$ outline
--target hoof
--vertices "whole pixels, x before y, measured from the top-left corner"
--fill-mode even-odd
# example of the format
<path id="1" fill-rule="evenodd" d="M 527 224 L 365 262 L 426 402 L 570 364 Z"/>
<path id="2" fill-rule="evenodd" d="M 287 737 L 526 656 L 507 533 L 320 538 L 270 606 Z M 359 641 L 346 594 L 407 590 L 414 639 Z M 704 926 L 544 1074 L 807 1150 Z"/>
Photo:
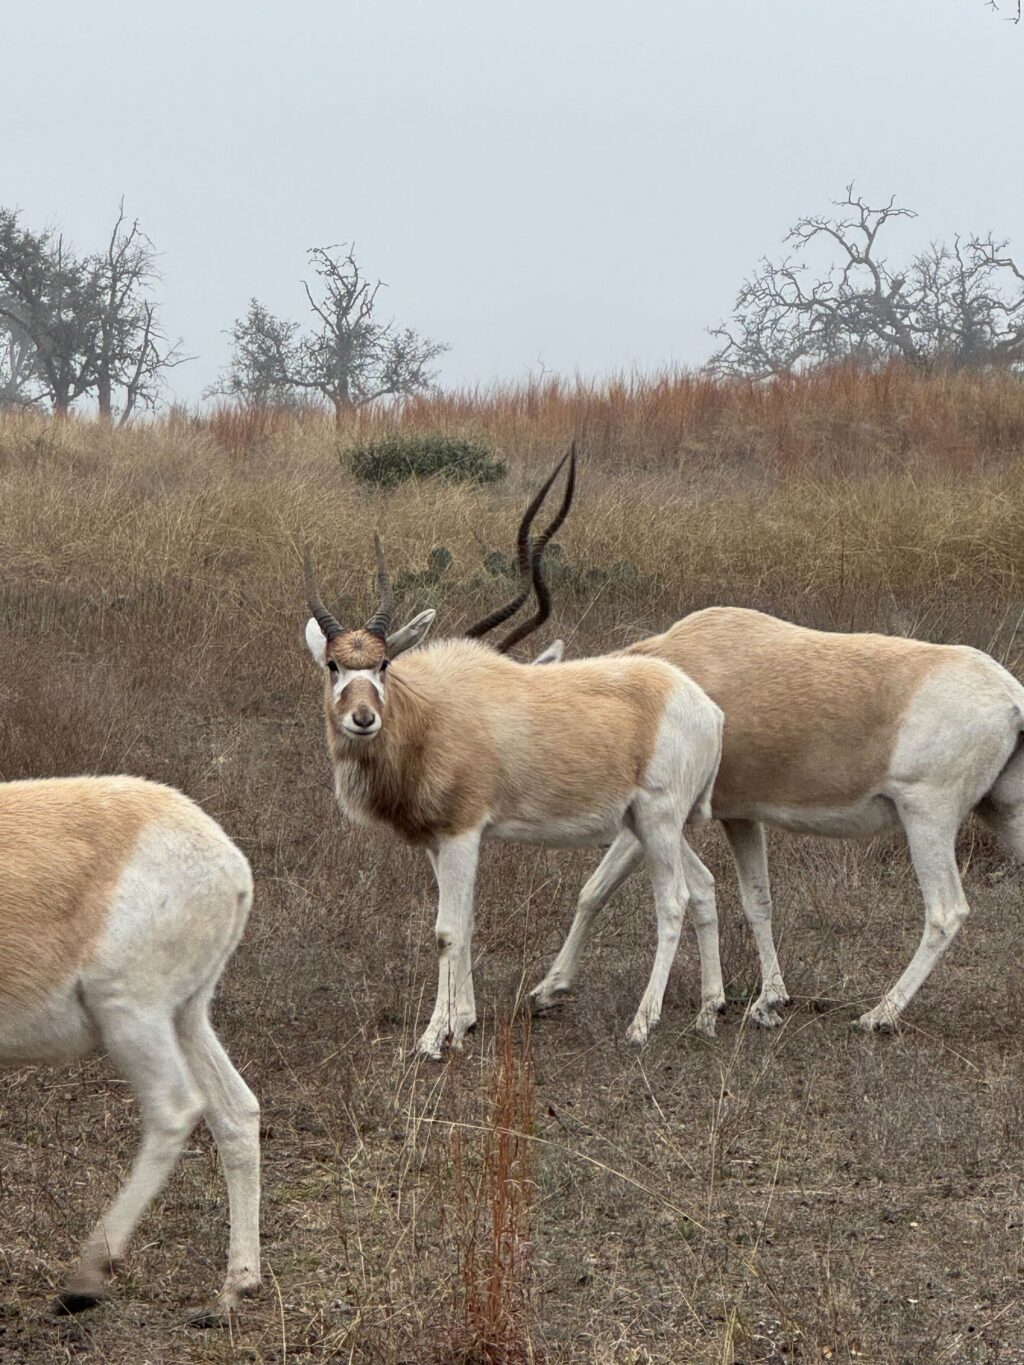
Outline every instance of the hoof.
<path id="1" fill-rule="evenodd" d="M 901 1011 L 891 999 L 885 998 L 874 1008 L 864 1013 L 857 1022 L 857 1027 L 865 1033 L 893 1033 L 897 1031 L 900 1021 Z"/>
<path id="2" fill-rule="evenodd" d="M 541 985 L 530 994 L 531 1014 L 536 1017 L 555 1012 L 565 1003 L 569 996 L 570 992 L 568 987 L 558 987 L 546 989 Z"/>
<path id="3" fill-rule="evenodd" d="M 431 1061 L 440 1061 L 451 1034 L 447 1022 L 440 1026 L 432 1021 L 418 1039 L 414 1050 L 417 1055 Z"/>
<path id="4" fill-rule="evenodd" d="M 460 1053 L 464 1052 L 464 1045 L 467 1034 L 471 1033 L 476 1027 L 476 1017 L 468 1020 L 459 1018 L 456 1019 L 451 1030 L 448 1035 L 448 1045 L 451 1051 Z"/>
<path id="5" fill-rule="evenodd" d="M 243 1300 L 254 1298 L 260 1291 L 262 1284 L 260 1277 L 250 1272 L 240 1278 L 229 1281 L 222 1289 L 217 1298 L 215 1306 L 208 1310 L 200 1310 L 186 1318 L 186 1325 L 203 1328 L 227 1325 L 232 1313 L 240 1310 Z"/>
<path id="6" fill-rule="evenodd" d="M 726 1003 L 724 997 L 715 999 L 709 999 L 704 1001 L 693 1025 L 694 1031 L 699 1035 L 711 1039 L 715 1039 L 718 1016 L 724 1011 Z"/>
<path id="7" fill-rule="evenodd" d="M 80 1313 L 94 1307 L 102 1301 L 102 1295 L 70 1291 L 61 1292 L 54 1301 L 53 1310 L 56 1315 L 72 1315 Z"/>
<path id="8" fill-rule="evenodd" d="M 641 1030 L 632 1025 L 625 1035 L 626 1045 L 635 1050 L 641 1050 L 646 1044 L 650 1034 Z"/>
<path id="9" fill-rule="evenodd" d="M 452 1028 L 436 1029 L 428 1029 L 417 1042 L 415 1050 L 418 1055 L 434 1062 L 441 1061 L 446 1049 L 452 1052 L 463 1052 L 465 1035 L 476 1028 L 476 1019 L 464 1023 L 459 1020 Z"/>

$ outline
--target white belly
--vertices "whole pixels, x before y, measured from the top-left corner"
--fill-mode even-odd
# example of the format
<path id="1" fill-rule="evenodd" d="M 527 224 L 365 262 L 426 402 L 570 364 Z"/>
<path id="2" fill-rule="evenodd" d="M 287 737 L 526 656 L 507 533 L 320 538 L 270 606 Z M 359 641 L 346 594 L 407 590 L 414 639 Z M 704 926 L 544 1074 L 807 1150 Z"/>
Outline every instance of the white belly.
<path id="1" fill-rule="evenodd" d="M 0 1005 L 0 1069 L 29 1064 L 54 1064 L 72 1061 L 96 1049 L 99 1044 L 99 1034 L 84 1008 L 73 977 L 53 991 L 50 996 L 36 1004 L 5 1012 Z"/>
<path id="2" fill-rule="evenodd" d="M 497 839 L 559 847 L 592 847 L 610 844 L 623 828 L 625 808 L 612 812 L 594 812 L 569 819 L 541 821 L 527 820 L 507 820 L 490 825 L 486 828 L 484 838 Z"/>
<path id="3" fill-rule="evenodd" d="M 717 818 L 745 818 L 784 828 L 790 832 L 836 838 L 867 839 L 898 827 L 899 823 L 895 808 L 890 800 L 882 796 L 873 796 L 851 806 L 826 808 L 772 806 L 757 804 L 741 811 L 713 812 Z"/>

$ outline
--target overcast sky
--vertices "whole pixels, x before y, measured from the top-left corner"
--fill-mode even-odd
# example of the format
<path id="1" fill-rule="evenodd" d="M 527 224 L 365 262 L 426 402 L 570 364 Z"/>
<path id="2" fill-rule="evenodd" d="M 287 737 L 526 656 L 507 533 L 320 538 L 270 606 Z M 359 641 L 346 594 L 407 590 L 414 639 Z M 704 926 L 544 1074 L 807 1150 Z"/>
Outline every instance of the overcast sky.
<path id="1" fill-rule="evenodd" d="M 893 230 L 907 250 L 958 230 L 996 230 L 1024 253 L 1024 34 L 974 0 L 629 0 L 290 0 L 179 0 L 160 6 L 125 0 L 34 0 L 6 7 L 2 37 L 4 129 L 0 147 L 0 204 L 21 208 L 27 225 L 58 223 L 81 250 L 98 246 L 122 195 L 162 253 L 164 321 L 197 359 L 172 376 L 179 396 L 196 399 L 227 358 L 224 332 L 254 294 L 280 315 L 301 316 L 306 247 L 354 239 L 365 271 L 388 282 L 383 306 L 398 319 L 452 345 L 441 372 L 445 384 L 517 379 L 543 368 L 569 375 L 702 362 L 711 347 L 704 329 L 727 313 L 739 281 L 800 214 L 821 211 L 852 177 L 867 197 L 899 196 L 921 219 Z"/>

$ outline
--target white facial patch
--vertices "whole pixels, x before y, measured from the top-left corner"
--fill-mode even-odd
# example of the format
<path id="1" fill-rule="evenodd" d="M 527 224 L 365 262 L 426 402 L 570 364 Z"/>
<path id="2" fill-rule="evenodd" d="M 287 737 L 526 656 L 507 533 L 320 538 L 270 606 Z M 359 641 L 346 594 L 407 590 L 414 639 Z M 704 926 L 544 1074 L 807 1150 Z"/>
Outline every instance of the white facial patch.
<path id="1" fill-rule="evenodd" d="M 363 679 L 369 682 L 375 689 L 379 698 L 383 701 L 384 697 L 384 691 L 383 682 L 379 673 L 379 669 L 347 670 L 339 667 L 333 683 L 333 695 L 335 702 L 339 700 L 344 689 L 353 681 L 357 679 Z"/>
<path id="2" fill-rule="evenodd" d="M 335 701 L 339 699 L 344 688 L 355 679 L 363 678 L 372 684 L 382 702 L 384 698 L 384 689 L 379 667 L 371 669 L 355 670 L 347 670 L 339 667 L 336 675 L 333 675 L 332 693 Z M 327 668 L 327 640 L 315 618 L 309 617 L 305 629 L 305 640 L 310 653 L 319 668 Z"/>

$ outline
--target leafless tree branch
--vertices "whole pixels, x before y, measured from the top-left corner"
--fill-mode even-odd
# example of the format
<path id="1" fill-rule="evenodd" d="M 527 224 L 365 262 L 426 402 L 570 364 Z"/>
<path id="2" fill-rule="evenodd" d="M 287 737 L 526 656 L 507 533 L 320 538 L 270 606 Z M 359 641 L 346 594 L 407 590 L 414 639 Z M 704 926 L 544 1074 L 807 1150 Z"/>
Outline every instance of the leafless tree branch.
<path id="1" fill-rule="evenodd" d="M 712 330 L 720 345 L 708 364 L 715 371 L 760 377 L 851 359 L 870 364 L 897 358 L 916 366 L 1018 366 L 1024 362 L 1024 275 L 1006 250 L 1007 243 L 988 235 L 933 244 L 901 270 L 893 270 L 879 249 L 881 234 L 894 221 L 916 217 L 892 198 L 878 207 L 869 204 L 848 185 L 844 197 L 834 203 L 835 215 L 802 218 L 785 238 L 793 254 L 775 262 L 765 259 L 739 289 L 731 319 Z M 815 279 L 801 255 L 822 245 L 838 257 Z"/>
<path id="2" fill-rule="evenodd" d="M 285 401 L 296 392 L 326 400 L 340 422 L 344 414 L 384 398 L 424 391 L 435 381 L 431 363 L 448 348 L 408 328 L 398 331 L 392 321 L 382 321 L 375 313 L 382 281 L 372 282 L 363 275 L 352 245 L 335 245 L 310 249 L 308 256 L 318 281 L 301 281 L 314 326 L 302 334 L 296 325 L 276 318 L 254 299 L 247 315 L 232 328 L 234 347 L 231 363 L 212 392 L 231 394 L 250 402 Z"/>
<path id="3" fill-rule="evenodd" d="M 0 209 L 0 320 L 7 332 L 27 341 L 19 373 L 21 392 L 29 387 L 33 401 L 48 401 L 57 414 L 66 413 L 79 398 L 95 394 L 101 415 L 110 420 L 116 411 L 123 424 L 139 406 L 153 406 L 158 399 L 165 370 L 185 360 L 178 344 L 170 344 L 161 331 L 150 287 L 158 280 L 155 249 L 136 221 L 128 224 L 122 200 L 104 250 L 80 258 L 53 229 L 37 233 L 21 226 L 16 213 Z"/>

